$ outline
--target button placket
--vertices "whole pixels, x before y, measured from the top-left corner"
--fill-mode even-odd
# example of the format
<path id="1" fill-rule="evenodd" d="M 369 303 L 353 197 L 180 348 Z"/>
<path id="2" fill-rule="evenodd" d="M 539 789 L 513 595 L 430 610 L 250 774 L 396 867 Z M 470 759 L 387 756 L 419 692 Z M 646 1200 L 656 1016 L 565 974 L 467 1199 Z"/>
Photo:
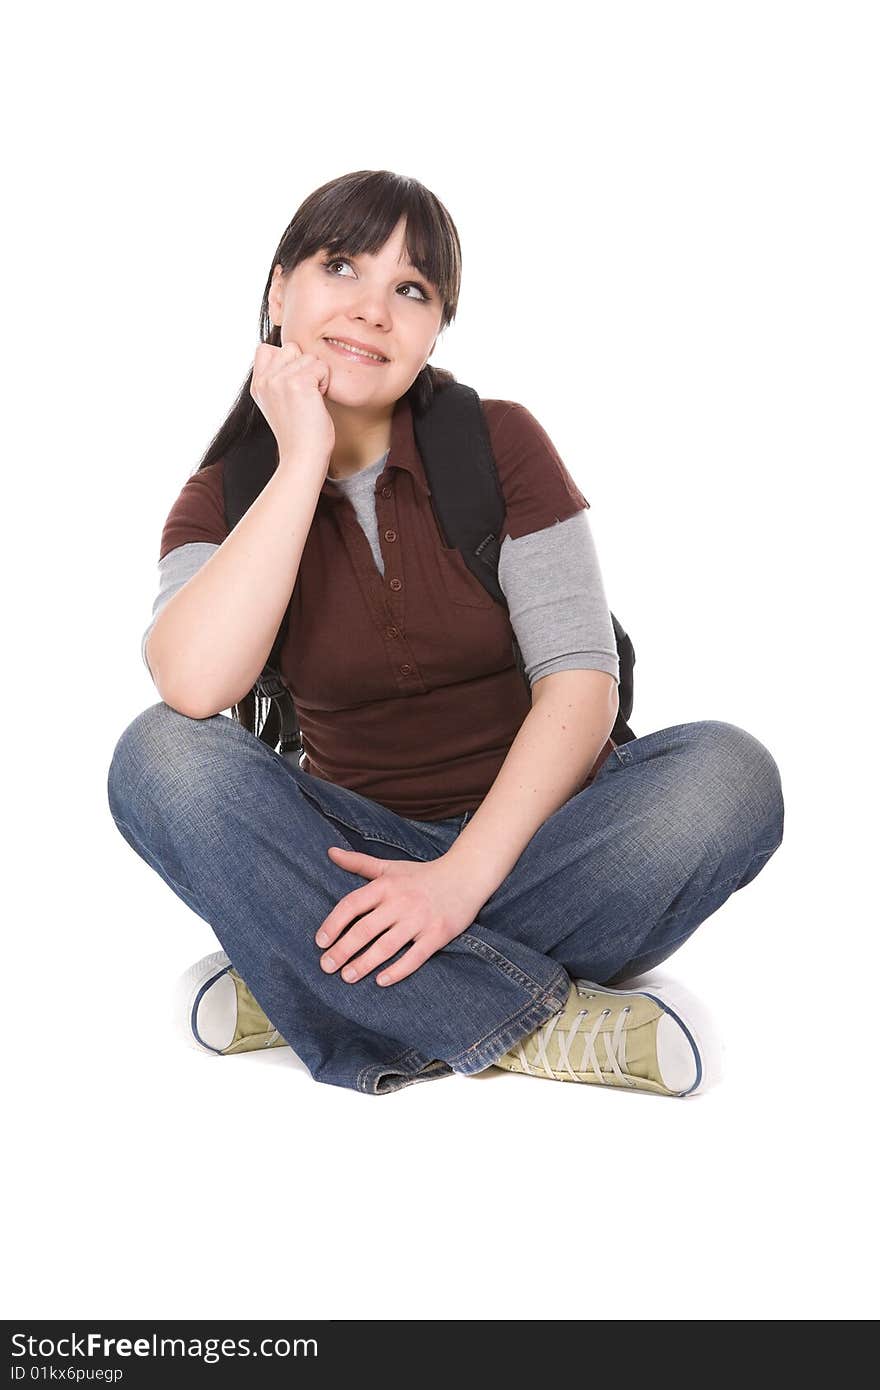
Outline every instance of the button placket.
<path id="1" fill-rule="evenodd" d="M 389 619 L 395 616 L 389 612 L 387 586 L 377 567 L 370 544 L 357 518 L 353 505 L 348 497 L 342 495 L 339 500 L 339 510 L 335 515 L 339 531 L 340 539 L 345 546 L 359 580 L 362 593 L 377 631 L 384 633 Z"/>
<path id="2" fill-rule="evenodd" d="M 397 527 L 387 523 L 397 521 L 392 488 L 390 484 L 385 484 L 378 490 L 384 502 L 391 505 L 380 505 L 377 498 L 376 506 L 381 538 L 380 545 L 383 556 L 386 588 L 394 596 L 403 593 L 403 582 L 397 573 L 392 572 L 400 566 L 400 549 L 389 555 L 382 543 L 391 544 L 397 542 L 399 533 Z M 394 597 L 388 599 L 392 618 L 397 621 L 392 626 L 403 625 L 404 611 L 402 598 L 398 600 Z M 389 578 L 389 569 L 392 573 Z"/>
<path id="3" fill-rule="evenodd" d="M 386 586 L 389 594 L 387 604 L 392 622 L 385 627 L 385 635 L 392 642 L 400 644 L 391 655 L 395 671 L 398 677 L 419 679 L 417 668 L 413 661 L 399 659 L 407 655 L 411 656 L 404 636 L 405 624 L 404 619 L 405 589 L 403 581 L 397 573 L 388 577 L 389 570 L 401 567 L 402 557 L 398 543 L 399 535 L 393 489 L 388 483 L 377 489 L 376 507 L 381 537 L 387 546 L 398 545 L 395 551 L 389 552 L 382 546 L 383 559 L 385 564 Z"/>

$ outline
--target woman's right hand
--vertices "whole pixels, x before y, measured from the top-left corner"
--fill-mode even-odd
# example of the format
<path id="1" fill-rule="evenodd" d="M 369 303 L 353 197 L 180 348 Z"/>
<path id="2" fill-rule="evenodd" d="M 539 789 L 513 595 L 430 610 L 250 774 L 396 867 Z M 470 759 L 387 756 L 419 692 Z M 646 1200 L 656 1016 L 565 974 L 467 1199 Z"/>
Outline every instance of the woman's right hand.
<path id="1" fill-rule="evenodd" d="M 250 392 L 271 427 L 278 444 L 280 460 L 292 456 L 319 456 L 329 463 L 335 444 L 335 427 L 323 399 L 330 383 L 330 367 L 317 356 L 304 353 L 296 342 L 290 342 L 280 347 L 261 342 L 256 349 Z"/>

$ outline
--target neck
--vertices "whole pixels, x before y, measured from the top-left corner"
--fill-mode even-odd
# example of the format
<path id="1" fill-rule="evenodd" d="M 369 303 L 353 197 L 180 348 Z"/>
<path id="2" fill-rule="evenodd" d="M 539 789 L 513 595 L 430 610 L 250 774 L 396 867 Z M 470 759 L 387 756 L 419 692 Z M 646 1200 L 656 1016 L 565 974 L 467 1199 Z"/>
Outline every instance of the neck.
<path id="1" fill-rule="evenodd" d="M 389 449 L 391 440 L 393 407 L 384 407 L 372 412 L 341 405 L 335 402 L 327 402 L 325 397 L 325 404 L 333 421 L 335 432 L 335 443 L 328 470 L 328 477 L 333 478 L 351 476 L 372 464 Z"/>

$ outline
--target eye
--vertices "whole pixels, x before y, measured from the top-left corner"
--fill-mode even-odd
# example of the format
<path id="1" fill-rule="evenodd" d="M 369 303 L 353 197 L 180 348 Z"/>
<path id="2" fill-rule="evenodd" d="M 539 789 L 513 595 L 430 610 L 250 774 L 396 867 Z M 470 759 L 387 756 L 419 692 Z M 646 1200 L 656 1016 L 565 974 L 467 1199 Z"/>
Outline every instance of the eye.
<path id="1" fill-rule="evenodd" d="M 331 268 L 338 264 L 345 265 L 353 269 L 351 262 L 347 257 L 336 256 L 331 258 L 323 260 L 323 264 L 329 273 L 336 278 L 344 278 L 338 275 L 335 275 Z M 419 291 L 422 298 L 422 302 L 429 302 L 432 296 L 423 285 L 414 281 L 404 283 L 400 288 L 413 288 Z M 408 299 L 413 297 L 411 294 L 406 296 Z"/>

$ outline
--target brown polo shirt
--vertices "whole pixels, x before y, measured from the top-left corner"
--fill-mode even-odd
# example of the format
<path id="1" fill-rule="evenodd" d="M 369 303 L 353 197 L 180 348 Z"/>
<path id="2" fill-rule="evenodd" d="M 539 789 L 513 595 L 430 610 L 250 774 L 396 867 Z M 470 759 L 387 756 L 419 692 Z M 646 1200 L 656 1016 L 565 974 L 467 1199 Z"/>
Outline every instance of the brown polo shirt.
<path id="1" fill-rule="evenodd" d="M 349 498 L 327 479 L 322 486 L 292 595 L 288 630 L 281 656 L 281 674 L 295 701 L 304 747 L 303 771 L 356 791 L 407 817 L 431 821 L 475 810 L 491 786 L 531 705 L 531 696 L 513 660 L 509 616 L 473 576 L 458 551 L 444 546 L 431 504 L 431 494 L 415 440 L 410 402 L 402 397 L 393 411 L 390 452 L 375 485 L 375 508 L 384 574 L 378 570 L 370 545 Z M 541 530 L 589 506 L 542 427 L 521 404 L 492 398 L 482 403 L 507 509 L 499 543 Z M 177 547 L 200 541 L 221 545 L 226 536 L 221 459 L 188 478 L 163 528 L 159 560 Z M 589 783 L 614 745 L 607 742 L 585 782 Z"/>

